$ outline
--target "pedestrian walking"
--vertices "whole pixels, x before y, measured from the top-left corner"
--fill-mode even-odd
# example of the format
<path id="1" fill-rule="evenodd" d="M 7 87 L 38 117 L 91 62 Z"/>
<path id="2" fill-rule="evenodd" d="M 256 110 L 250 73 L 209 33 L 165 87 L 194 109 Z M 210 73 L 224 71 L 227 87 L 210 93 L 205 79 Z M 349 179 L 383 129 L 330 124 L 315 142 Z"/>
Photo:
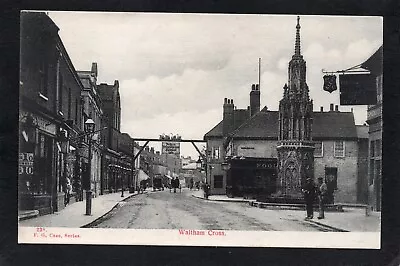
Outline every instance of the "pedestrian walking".
<path id="1" fill-rule="evenodd" d="M 72 186 L 71 181 L 69 177 L 66 177 L 65 192 L 65 200 L 64 202 L 66 207 L 69 204 L 71 195 L 72 193 Z"/>
<path id="2" fill-rule="evenodd" d="M 314 182 L 310 177 L 307 177 L 306 182 L 302 190 L 304 194 L 304 199 L 305 199 L 307 215 L 306 219 L 312 219 L 313 217 L 313 206 L 315 198 L 315 194 L 316 190 Z"/>
<path id="3" fill-rule="evenodd" d="M 193 189 L 194 181 L 192 177 L 190 180 L 189 187 L 191 191 Z"/>
<path id="4" fill-rule="evenodd" d="M 204 198 L 207 199 L 208 199 L 210 187 L 207 182 L 205 183 L 204 184 L 204 188 L 203 186 L 204 194 Z"/>
<path id="5" fill-rule="evenodd" d="M 174 181 L 173 185 L 174 191 L 174 193 L 176 193 L 176 189 L 178 188 L 180 184 L 178 183 L 180 183 L 178 178 L 177 176 L 175 180 L 172 181 Z"/>
<path id="6" fill-rule="evenodd" d="M 319 177 L 318 180 L 318 190 L 319 208 L 319 214 L 318 219 L 324 219 L 324 211 L 325 205 L 327 198 L 327 186 L 322 177 Z"/>

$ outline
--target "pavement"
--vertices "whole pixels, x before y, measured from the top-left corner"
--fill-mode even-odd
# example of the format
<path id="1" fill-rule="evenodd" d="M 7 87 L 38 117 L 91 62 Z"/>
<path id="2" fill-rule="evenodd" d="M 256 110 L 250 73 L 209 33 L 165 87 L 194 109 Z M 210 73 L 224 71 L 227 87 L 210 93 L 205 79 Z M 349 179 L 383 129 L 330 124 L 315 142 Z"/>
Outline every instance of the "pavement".
<path id="1" fill-rule="evenodd" d="M 317 219 L 318 213 L 318 209 L 314 210 L 314 219 L 304 220 L 305 216 L 305 210 L 287 209 L 283 203 L 280 208 L 275 205 L 273 209 L 279 210 L 283 214 L 284 212 L 287 216 L 295 218 L 299 220 L 303 220 L 308 223 L 325 228 L 328 230 L 343 232 L 381 232 L 381 212 L 376 212 L 370 211 L 367 213 L 365 208 L 353 207 L 347 207 L 345 203 L 342 212 L 325 212 L 325 219 Z M 252 200 L 240 198 L 229 198 L 225 195 L 210 195 L 208 199 L 210 201 L 233 202 L 243 203 L 244 202 L 256 202 Z M 202 190 L 198 191 L 192 191 L 192 196 L 204 200 L 204 195 Z"/>
<path id="2" fill-rule="evenodd" d="M 102 195 L 92 199 L 92 208 L 91 215 L 85 215 L 86 209 L 86 200 L 81 201 L 70 204 L 60 211 L 55 213 L 36 217 L 29 219 L 19 221 L 19 226 L 30 227 L 62 227 L 77 228 L 85 226 L 92 223 L 105 215 L 122 202 L 138 194 L 137 192 L 131 193 L 124 191 L 124 197 L 121 197 L 121 192 L 113 193 Z"/>

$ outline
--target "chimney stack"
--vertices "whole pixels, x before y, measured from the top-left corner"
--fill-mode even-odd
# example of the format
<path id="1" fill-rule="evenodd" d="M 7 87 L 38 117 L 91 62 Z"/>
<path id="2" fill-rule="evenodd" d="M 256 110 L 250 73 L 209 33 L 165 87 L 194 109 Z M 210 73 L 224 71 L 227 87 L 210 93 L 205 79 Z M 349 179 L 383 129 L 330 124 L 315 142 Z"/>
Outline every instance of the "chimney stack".
<path id="1" fill-rule="evenodd" d="M 333 111 L 334 109 L 334 104 L 332 102 L 330 105 L 330 111 Z"/>
<path id="2" fill-rule="evenodd" d="M 223 111 L 223 135 L 225 136 L 233 130 L 234 126 L 234 108 L 233 99 L 229 99 L 225 98 L 224 100 Z"/>
<path id="3" fill-rule="evenodd" d="M 252 84 L 252 89 L 250 93 L 250 117 L 260 111 L 260 96 L 259 85 L 257 84 Z"/>
<path id="4" fill-rule="evenodd" d="M 338 106 L 339 105 L 335 105 L 335 111 L 338 112 L 339 111 Z"/>
<path id="5" fill-rule="evenodd" d="M 323 112 L 323 106 L 320 107 L 320 112 Z"/>

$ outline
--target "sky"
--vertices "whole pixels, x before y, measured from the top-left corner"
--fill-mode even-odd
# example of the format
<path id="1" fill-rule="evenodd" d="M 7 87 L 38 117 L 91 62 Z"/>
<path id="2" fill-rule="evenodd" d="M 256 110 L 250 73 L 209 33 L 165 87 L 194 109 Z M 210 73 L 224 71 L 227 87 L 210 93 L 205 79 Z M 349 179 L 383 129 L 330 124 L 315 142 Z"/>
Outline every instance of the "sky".
<path id="1" fill-rule="evenodd" d="M 127 132 L 132 138 L 158 138 L 160 134 L 179 134 L 184 139 L 203 139 L 204 135 L 222 120 L 222 106 L 224 98 L 232 98 L 238 109 L 248 108 L 251 84 L 258 82 L 258 58 L 261 58 L 261 108 L 267 106 L 269 110 L 277 110 L 283 94 L 283 87 L 288 79 L 288 64 L 293 54 L 297 19 L 294 15 L 183 14 L 156 13 L 48 12 L 50 16 L 60 29 L 59 33 L 76 70 L 90 70 L 92 62 L 98 62 L 98 82 L 111 84 L 119 79 L 121 100 L 121 132 Z M 301 52 L 307 64 L 307 81 L 314 104 L 314 110 L 319 110 L 321 105 L 328 111 L 330 102 L 339 105 L 339 92 L 328 93 L 322 89 L 323 81 L 322 69 L 329 71 L 343 70 L 361 63 L 370 57 L 383 43 L 383 21 L 381 17 L 319 16 L 300 15 Z M 366 119 L 366 106 L 340 106 L 339 111 L 349 111 L 354 108 L 356 124 L 363 124 Z M 198 159 L 198 154 L 190 143 L 182 143 L 180 154 Z M 159 151 L 162 144 L 151 141 L 150 145 Z"/>

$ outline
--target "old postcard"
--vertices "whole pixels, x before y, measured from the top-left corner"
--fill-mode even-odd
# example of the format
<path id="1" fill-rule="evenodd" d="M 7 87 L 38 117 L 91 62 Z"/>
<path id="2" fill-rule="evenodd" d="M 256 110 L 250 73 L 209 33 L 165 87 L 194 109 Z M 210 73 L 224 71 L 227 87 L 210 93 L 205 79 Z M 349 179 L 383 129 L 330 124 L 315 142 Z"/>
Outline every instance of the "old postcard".
<path id="1" fill-rule="evenodd" d="M 218 246 L 344 248 L 380 249 L 381 216 L 382 148 L 383 21 L 381 17 L 277 15 L 78 12 L 22 11 L 21 28 L 18 205 L 19 243 Z"/>

